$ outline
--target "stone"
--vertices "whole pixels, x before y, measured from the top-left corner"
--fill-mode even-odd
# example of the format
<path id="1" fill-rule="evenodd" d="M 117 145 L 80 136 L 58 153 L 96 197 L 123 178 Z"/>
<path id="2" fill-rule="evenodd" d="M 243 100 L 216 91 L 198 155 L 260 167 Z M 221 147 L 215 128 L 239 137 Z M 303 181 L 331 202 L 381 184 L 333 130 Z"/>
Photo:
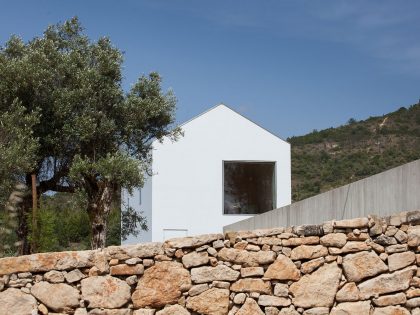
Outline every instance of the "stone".
<path id="1" fill-rule="evenodd" d="M 239 278 L 240 272 L 236 271 L 225 265 L 219 265 L 215 267 L 207 266 L 199 267 L 191 269 L 191 278 L 194 283 L 203 283 L 215 281 L 234 281 Z"/>
<path id="2" fill-rule="evenodd" d="M 18 278 L 30 278 L 32 277 L 32 273 L 28 272 L 24 272 L 22 273 L 18 273 Z"/>
<path id="3" fill-rule="evenodd" d="M 134 310 L 133 315 L 154 315 L 156 311 L 153 309 L 144 308 L 142 309 Z"/>
<path id="4" fill-rule="evenodd" d="M 264 245 L 277 246 L 281 246 L 282 244 L 282 240 L 278 238 L 272 237 L 260 237 L 257 242 L 259 246 L 260 245 Z"/>
<path id="5" fill-rule="evenodd" d="M 382 231 L 383 219 L 375 215 L 370 215 L 369 224 L 370 225 L 369 232 L 370 236 L 376 236 L 382 234 L 383 230 Z"/>
<path id="6" fill-rule="evenodd" d="M 406 293 L 407 298 L 420 297 L 420 289 L 409 289 Z"/>
<path id="7" fill-rule="evenodd" d="M 389 256 L 388 259 L 389 271 L 391 272 L 400 269 L 404 268 L 414 263 L 416 259 L 415 254 L 412 252 L 404 252 L 400 253 L 396 253 Z"/>
<path id="8" fill-rule="evenodd" d="M 278 315 L 300 315 L 300 313 L 296 311 L 293 307 L 292 305 L 291 307 L 287 308 L 282 308 Z"/>
<path id="9" fill-rule="evenodd" d="M 90 310 L 88 314 L 91 315 L 132 315 L 132 310 L 130 309 L 125 308 L 123 309 L 100 309 L 97 308 Z"/>
<path id="10" fill-rule="evenodd" d="M 418 225 L 420 222 L 420 210 L 415 210 L 417 211 L 411 211 L 407 212 L 406 216 L 407 220 L 407 223 L 414 225 Z"/>
<path id="11" fill-rule="evenodd" d="M 375 308 L 373 311 L 373 315 L 410 315 L 410 312 L 406 309 L 402 307 L 398 306 L 387 306 L 389 307 L 385 307 Z"/>
<path id="12" fill-rule="evenodd" d="M 126 283 L 131 286 L 132 285 L 136 284 L 138 281 L 138 277 L 135 275 L 131 276 L 130 276 L 125 279 Z"/>
<path id="13" fill-rule="evenodd" d="M 328 247 L 334 247 L 341 248 L 345 245 L 347 241 L 347 237 L 346 234 L 342 233 L 331 233 L 321 237 L 320 241 L 321 245 Z"/>
<path id="14" fill-rule="evenodd" d="M 245 302 L 235 315 L 264 315 L 264 313 L 259 306 L 255 300 L 251 298 L 247 298 Z"/>
<path id="15" fill-rule="evenodd" d="M 210 247 L 207 249 L 207 253 L 212 256 L 216 257 L 218 253 L 217 250 L 212 247 Z"/>
<path id="16" fill-rule="evenodd" d="M 119 264 L 120 265 L 111 266 L 110 269 L 110 274 L 114 276 L 115 275 L 119 276 L 126 275 L 142 275 L 144 272 L 144 266 L 140 264 L 135 265 Z"/>
<path id="17" fill-rule="evenodd" d="M 398 294 L 379 296 L 381 297 L 375 298 L 373 300 L 373 304 L 377 306 L 387 306 L 394 305 L 403 304 L 407 301 L 406 296 L 404 293 L 396 293 Z"/>
<path id="18" fill-rule="evenodd" d="M 194 296 L 199 294 L 209 289 L 209 285 L 206 283 L 204 284 L 200 284 L 192 286 L 189 290 L 188 293 L 189 296 Z"/>
<path id="19" fill-rule="evenodd" d="M 212 288 L 196 296 L 190 297 L 187 300 L 186 307 L 191 310 L 198 313 L 206 315 L 224 315 L 228 313 L 229 303 L 229 290 L 224 289 Z"/>
<path id="20" fill-rule="evenodd" d="M 397 253 L 402 252 L 404 252 L 408 250 L 408 245 L 406 244 L 395 244 L 397 245 L 393 245 L 387 246 L 385 250 L 387 254 Z"/>
<path id="21" fill-rule="evenodd" d="M 407 300 L 406 305 L 407 307 L 412 308 L 419 307 L 420 305 L 420 298 L 418 297 L 416 298 L 414 298 Z"/>
<path id="22" fill-rule="evenodd" d="M 376 243 L 372 241 L 371 241 L 367 243 L 369 244 L 369 245 L 375 252 L 379 253 L 381 253 L 385 252 L 385 248 L 383 246 Z"/>
<path id="23" fill-rule="evenodd" d="M 182 262 L 185 268 L 189 268 L 204 265 L 208 263 L 209 259 L 208 253 L 206 252 L 196 252 L 194 251 L 183 256 L 182 258 Z"/>
<path id="24" fill-rule="evenodd" d="M 143 264 L 145 268 L 149 267 L 153 265 L 154 265 L 154 260 L 152 259 L 143 259 Z"/>
<path id="25" fill-rule="evenodd" d="M 125 260 L 125 264 L 130 265 L 135 265 L 141 263 L 142 261 L 141 259 L 137 257 L 135 257 Z M 117 263 L 118 264 L 113 264 L 115 265 L 119 264 Z"/>
<path id="26" fill-rule="evenodd" d="M 290 258 L 286 257 L 285 255 L 279 254 L 276 260 L 269 266 L 264 275 L 264 278 L 270 279 L 281 280 L 298 280 L 300 277 L 300 272 Z"/>
<path id="27" fill-rule="evenodd" d="M 275 307 L 265 307 L 265 315 L 277 315 L 279 314 L 279 310 Z"/>
<path id="28" fill-rule="evenodd" d="M 360 294 L 359 290 L 354 282 L 350 282 L 348 283 L 347 283 L 337 292 L 336 297 L 337 302 L 349 302 L 358 301 L 359 299 Z"/>
<path id="29" fill-rule="evenodd" d="M 31 293 L 36 299 L 40 301 L 49 308 L 57 312 L 67 312 L 79 306 L 79 301 L 80 295 L 78 290 L 71 286 L 67 284 L 61 283 L 53 284 L 43 281 L 35 284 L 31 289 Z"/>
<path id="30" fill-rule="evenodd" d="M 157 312 L 156 311 L 156 315 L 190 315 L 191 313 L 183 307 L 180 305 L 176 304 L 174 305 L 170 305 L 165 307 L 164 309 Z"/>
<path id="31" fill-rule="evenodd" d="M 290 247 L 304 245 L 314 245 L 319 244 L 320 239 L 319 238 L 318 236 L 308 236 L 310 237 L 291 238 L 282 240 L 281 245 Z"/>
<path id="32" fill-rule="evenodd" d="M 87 308 L 77 308 L 75 311 L 74 315 L 88 315 L 88 313 L 86 309 Z"/>
<path id="33" fill-rule="evenodd" d="M 352 241 L 348 241 L 341 249 L 339 252 L 341 254 L 357 252 L 362 251 L 370 250 L 371 248 L 368 243 L 364 242 Z"/>
<path id="34" fill-rule="evenodd" d="M 370 315 L 371 309 L 371 305 L 370 301 L 363 301 L 361 302 L 348 302 L 337 304 L 332 310 L 330 314 L 333 315 L 350 315 L 354 314 L 361 315 Z"/>
<path id="35" fill-rule="evenodd" d="M 360 295 L 362 299 L 367 299 L 373 296 L 400 291 L 408 289 L 410 282 L 415 271 L 411 266 L 407 268 L 402 270 L 396 271 L 391 274 L 383 274 L 376 277 L 368 280 L 359 284 L 358 287 L 360 291 Z"/>
<path id="36" fill-rule="evenodd" d="M 184 268 L 182 264 L 175 262 L 157 262 L 155 265 L 145 270 L 144 274 L 139 281 L 136 289 L 132 296 L 132 300 L 134 304 L 135 308 L 141 308 L 146 306 L 159 308 L 167 304 L 173 304 L 177 302 L 183 292 L 189 290 L 191 287 L 191 279 L 190 274 L 187 269 Z"/>
<path id="37" fill-rule="evenodd" d="M 193 248 L 208 244 L 218 240 L 224 240 L 224 235 L 222 234 L 204 234 L 206 235 L 201 235 L 193 237 L 189 237 L 175 238 L 168 240 L 165 242 L 165 246 L 169 246 L 169 247 L 178 249 L 179 248 Z"/>
<path id="38" fill-rule="evenodd" d="M 288 306 L 291 304 L 291 300 L 288 298 L 275 296 L 269 295 L 260 295 L 260 296 L 258 300 L 258 304 L 262 306 L 270 306 L 283 307 Z"/>
<path id="39" fill-rule="evenodd" d="M 44 304 L 39 304 L 38 307 L 38 312 L 42 314 L 43 315 L 45 315 L 49 313 L 49 312 L 47 308 Z"/>
<path id="40" fill-rule="evenodd" d="M 81 287 L 82 297 L 88 304 L 88 308 L 118 308 L 124 305 L 130 300 L 131 290 L 129 285 L 124 281 L 111 276 L 94 276 L 81 280 Z"/>
<path id="41" fill-rule="evenodd" d="M 75 269 L 71 271 L 64 274 L 64 276 L 67 282 L 69 283 L 73 283 L 79 281 L 84 278 L 86 277 L 79 269 Z"/>
<path id="42" fill-rule="evenodd" d="M 383 272 L 388 271 L 388 267 L 380 258 L 377 254 L 371 251 L 364 251 L 353 254 L 349 254 L 343 257 L 343 270 L 346 277 L 349 282 L 359 282 L 366 278 L 371 277 Z"/>
<path id="43" fill-rule="evenodd" d="M 293 260 L 310 259 L 326 256 L 328 255 L 328 249 L 325 247 L 321 245 L 317 245 L 313 246 L 309 245 L 302 245 L 295 248 L 291 251 L 291 256 L 289 257 Z"/>
<path id="44" fill-rule="evenodd" d="M 132 245 L 115 246 L 111 246 L 107 247 L 104 251 L 107 256 L 111 259 L 126 260 L 132 258 L 151 258 L 157 255 L 163 255 L 164 253 L 163 244 L 158 242 L 152 242 L 150 243 L 143 243 Z"/>
<path id="45" fill-rule="evenodd" d="M 259 246 L 251 244 L 248 244 L 245 249 L 248 251 L 255 251 L 257 252 L 261 250 L 261 248 Z"/>
<path id="46" fill-rule="evenodd" d="M 270 282 L 267 282 L 260 279 L 248 278 L 244 278 L 246 279 L 240 279 L 232 284 L 230 289 L 234 292 L 245 292 L 249 293 L 251 292 L 255 292 L 263 294 L 271 294 L 271 287 Z"/>
<path id="47" fill-rule="evenodd" d="M 304 315 L 329 315 L 329 308 L 325 307 L 318 307 L 316 308 L 312 308 L 304 311 L 303 314 Z"/>
<path id="48" fill-rule="evenodd" d="M 143 309 L 138 309 L 133 311 L 132 315 L 155 315 L 156 310 L 155 309 L 145 308 L 141 308 Z"/>
<path id="49" fill-rule="evenodd" d="M 315 271 L 311 274 L 303 276 L 299 281 L 295 282 L 290 286 L 289 290 L 293 296 L 293 304 L 296 306 L 305 308 L 322 307 L 330 307 L 333 305 L 342 273 L 336 262 L 330 264 L 326 264 Z"/>
<path id="50" fill-rule="evenodd" d="M 0 292 L 0 314 L 5 315 L 29 315 L 36 314 L 37 306 L 37 301 L 32 295 L 24 293 L 21 290 L 13 288 L 6 289 L 8 290 Z"/>
<path id="51" fill-rule="evenodd" d="M 239 264 L 250 267 L 263 265 L 271 263 L 276 259 L 276 253 L 272 251 L 268 251 L 250 252 L 243 250 L 232 248 L 222 248 L 218 254 L 218 258 L 223 261 L 227 261 L 235 264 Z"/>
<path id="52" fill-rule="evenodd" d="M 365 241 L 369 239 L 369 234 L 367 233 L 361 233 L 357 234 L 353 232 L 347 234 L 347 240 L 350 241 Z"/>
<path id="53" fill-rule="evenodd" d="M 348 228 L 352 229 L 359 228 L 363 228 L 368 227 L 369 223 L 369 222 L 368 218 L 356 218 L 354 219 L 350 219 L 337 221 L 333 221 L 333 226 L 335 229 L 339 228 L 343 228 L 347 229 Z"/>
<path id="54" fill-rule="evenodd" d="M 408 238 L 407 234 L 404 232 L 400 230 L 398 230 L 394 236 L 397 240 L 398 242 L 402 243 L 406 243 Z"/>
<path id="55" fill-rule="evenodd" d="M 248 277 L 263 276 L 264 274 L 264 268 L 262 267 L 246 267 L 240 269 L 241 277 L 243 278 Z"/>
<path id="56" fill-rule="evenodd" d="M 394 245 L 398 243 L 394 237 L 387 236 L 383 234 L 375 238 L 374 242 L 379 244 L 383 246 L 385 246 Z"/>
<path id="57" fill-rule="evenodd" d="M 56 270 L 60 271 L 78 268 L 93 267 L 95 262 L 95 255 L 96 251 L 81 251 L 77 252 L 71 251 L 66 252 L 42 253 L 13 257 L 0 258 L 0 275 L 9 274 L 20 272 L 47 272 L 51 270 Z"/>
<path id="58" fill-rule="evenodd" d="M 212 243 L 212 247 L 215 249 L 219 249 L 224 247 L 224 243 L 222 239 L 218 240 L 217 240 Z"/>
<path id="59" fill-rule="evenodd" d="M 213 287 L 225 289 L 229 289 L 230 285 L 230 283 L 225 281 L 213 281 L 211 285 L 211 287 Z"/>
<path id="60" fill-rule="evenodd" d="M 301 272 L 305 274 L 313 272 L 315 270 L 324 264 L 325 260 L 324 257 L 319 257 L 321 258 L 317 258 L 304 263 L 301 266 Z"/>
<path id="61" fill-rule="evenodd" d="M 239 293 L 235 295 L 233 301 L 236 304 L 243 304 L 245 301 L 247 297 L 245 293 Z"/>
<path id="62" fill-rule="evenodd" d="M 283 283 L 276 283 L 274 287 L 274 295 L 277 296 L 284 297 L 288 297 L 289 289 L 288 290 L 288 285 Z"/>

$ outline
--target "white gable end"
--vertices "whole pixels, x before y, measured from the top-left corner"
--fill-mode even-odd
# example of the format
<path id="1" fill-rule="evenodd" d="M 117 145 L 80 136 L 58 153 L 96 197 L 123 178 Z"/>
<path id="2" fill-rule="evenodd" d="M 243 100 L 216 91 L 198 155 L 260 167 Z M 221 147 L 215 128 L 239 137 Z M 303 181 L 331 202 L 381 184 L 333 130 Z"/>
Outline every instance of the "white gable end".
<path id="1" fill-rule="evenodd" d="M 155 141 L 153 153 L 153 178 L 146 184 L 151 186 L 151 194 L 149 226 L 151 232 L 148 241 L 162 241 L 168 237 L 222 232 L 223 226 L 243 219 L 249 216 L 244 214 L 236 215 L 224 213 L 224 164 L 230 161 L 269 162 L 275 167 L 275 203 L 273 208 L 291 204 L 290 144 L 281 139 L 227 107 L 223 105 L 219 105 L 182 125 L 184 136 L 176 142 L 166 139 L 161 143 Z"/>

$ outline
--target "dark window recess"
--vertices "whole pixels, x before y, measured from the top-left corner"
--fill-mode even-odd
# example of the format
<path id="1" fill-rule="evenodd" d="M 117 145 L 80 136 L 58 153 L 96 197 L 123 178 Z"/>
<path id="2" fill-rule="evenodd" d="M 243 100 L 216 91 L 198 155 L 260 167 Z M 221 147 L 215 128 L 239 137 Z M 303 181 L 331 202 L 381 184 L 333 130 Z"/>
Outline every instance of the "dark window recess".
<path id="1" fill-rule="evenodd" d="M 275 173 L 275 162 L 250 162 L 226 161 L 224 164 L 224 214 L 259 214 L 273 209 L 276 202 Z"/>

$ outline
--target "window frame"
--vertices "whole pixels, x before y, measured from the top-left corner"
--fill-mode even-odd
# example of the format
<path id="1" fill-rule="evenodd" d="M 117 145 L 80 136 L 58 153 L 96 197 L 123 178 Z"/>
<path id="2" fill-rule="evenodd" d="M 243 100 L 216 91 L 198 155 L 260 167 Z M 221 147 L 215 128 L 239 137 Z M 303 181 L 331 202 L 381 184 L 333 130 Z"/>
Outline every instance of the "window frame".
<path id="1" fill-rule="evenodd" d="M 224 205 L 225 199 L 224 187 L 225 185 L 225 163 L 253 163 L 262 164 L 267 163 L 274 164 L 274 172 L 273 177 L 274 175 L 273 184 L 274 188 L 273 189 L 273 203 L 274 209 L 270 209 L 273 210 L 277 208 L 277 161 L 269 160 L 222 160 L 222 185 L 221 189 L 222 197 L 222 206 L 221 211 L 223 216 L 255 216 L 263 213 L 247 214 L 242 213 L 238 214 L 235 214 L 225 213 Z M 270 211 L 270 210 L 267 210 L 267 212 Z"/>

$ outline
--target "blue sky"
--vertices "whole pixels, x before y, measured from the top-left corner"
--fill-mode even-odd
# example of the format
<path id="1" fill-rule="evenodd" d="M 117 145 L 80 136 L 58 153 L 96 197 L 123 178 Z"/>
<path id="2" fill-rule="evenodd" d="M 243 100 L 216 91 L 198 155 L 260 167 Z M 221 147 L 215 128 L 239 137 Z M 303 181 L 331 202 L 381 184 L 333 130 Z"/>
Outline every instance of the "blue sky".
<path id="1" fill-rule="evenodd" d="M 125 52 L 124 75 L 124 88 L 128 89 L 141 74 L 157 71 L 163 76 L 165 89 L 172 88 L 178 99 L 177 120 L 182 122 L 221 102 L 225 103 L 283 138 L 343 124 L 350 118 L 362 119 L 386 113 L 417 102 L 420 96 L 420 1 L 363 1 L 356 0 L 258 1 L 236 0 L 211 1 L 175 0 L 134 1 L 78 0 L 67 1 L 51 0 L 25 1 L 17 0 L 0 1 L 0 42 L 1 46 L 12 34 L 18 34 L 26 40 L 41 34 L 46 26 L 78 15 L 90 38 L 95 39 L 101 36 L 109 36 L 115 45 Z"/>

